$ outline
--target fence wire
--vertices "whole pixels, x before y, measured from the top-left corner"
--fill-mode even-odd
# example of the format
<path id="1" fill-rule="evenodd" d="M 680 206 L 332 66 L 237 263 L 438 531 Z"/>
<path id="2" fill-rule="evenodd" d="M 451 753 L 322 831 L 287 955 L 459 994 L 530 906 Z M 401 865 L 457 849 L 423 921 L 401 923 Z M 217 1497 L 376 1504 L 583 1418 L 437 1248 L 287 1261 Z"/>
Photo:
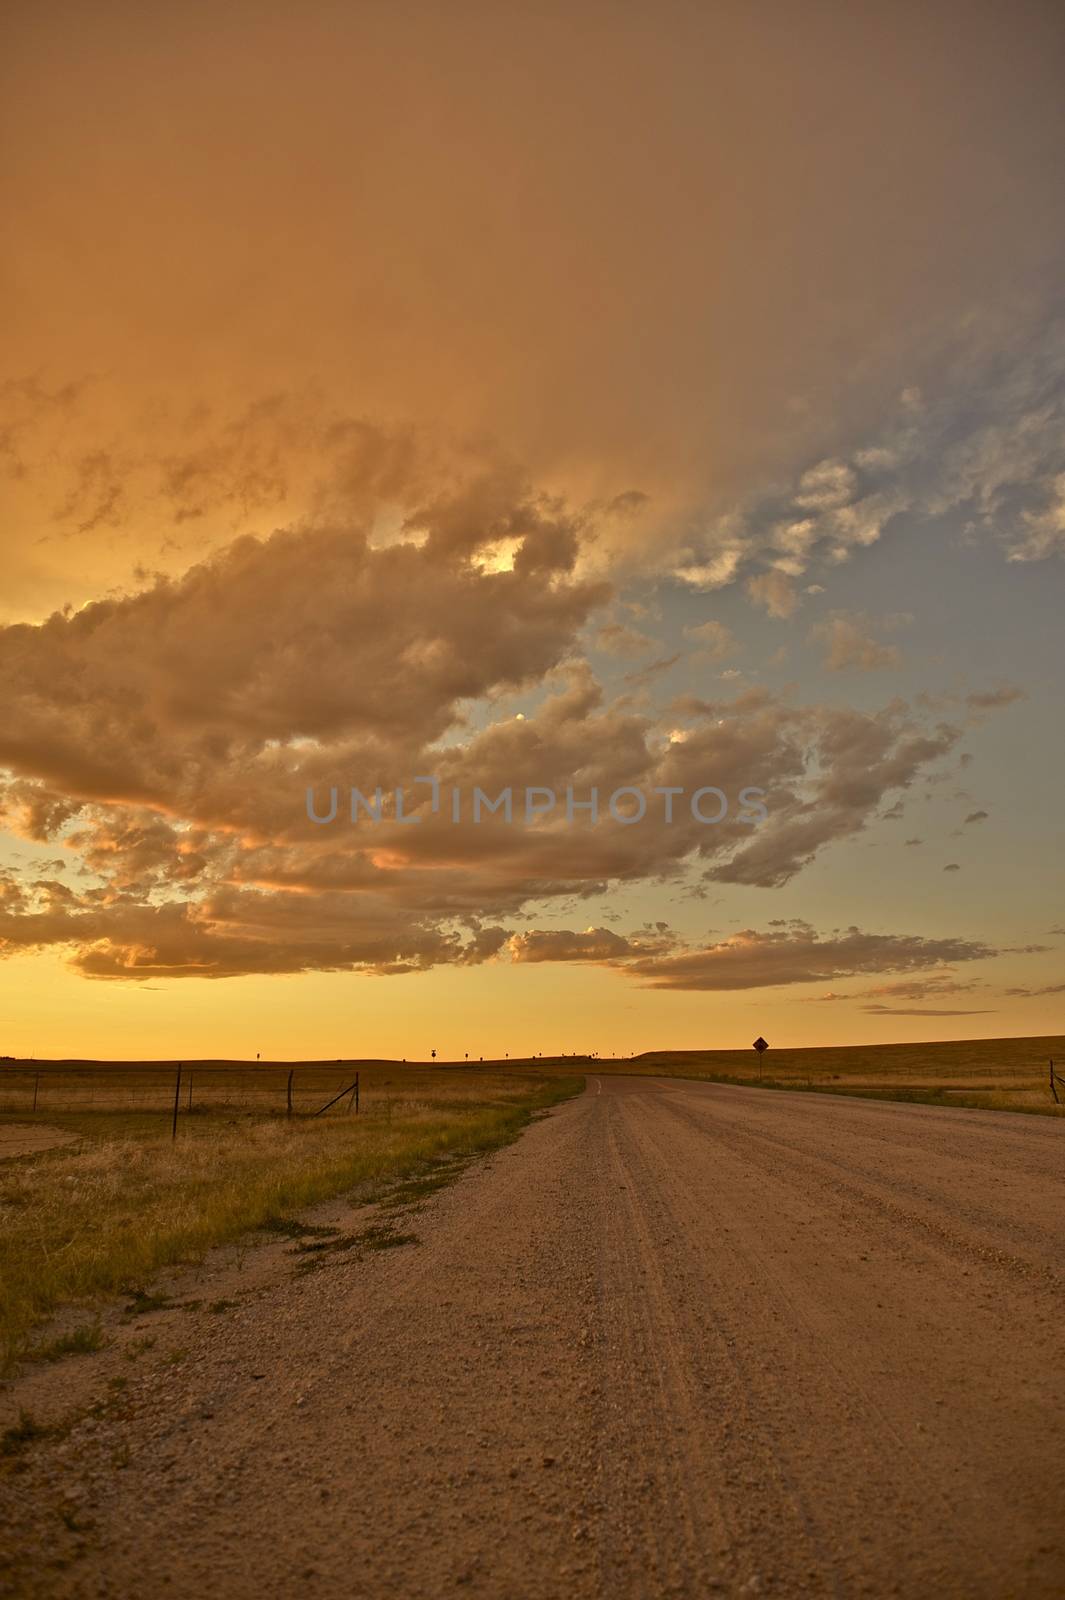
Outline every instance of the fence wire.
<path id="1" fill-rule="evenodd" d="M 178 1082 L 178 1063 L 148 1067 L 40 1066 L 0 1067 L 0 1113 L 27 1115 L 84 1112 L 172 1114 Z M 339 1063 L 334 1067 L 182 1066 L 178 1108 L 181 1114 L 220 1112 L 288 1115 L 290 1102 L 293 1115 L 317 1114 L 335 1096 L 341 1099 L 335 1110 L 344 1110 L 343 1093 L 352 1088 L 356 1070 Z"/>

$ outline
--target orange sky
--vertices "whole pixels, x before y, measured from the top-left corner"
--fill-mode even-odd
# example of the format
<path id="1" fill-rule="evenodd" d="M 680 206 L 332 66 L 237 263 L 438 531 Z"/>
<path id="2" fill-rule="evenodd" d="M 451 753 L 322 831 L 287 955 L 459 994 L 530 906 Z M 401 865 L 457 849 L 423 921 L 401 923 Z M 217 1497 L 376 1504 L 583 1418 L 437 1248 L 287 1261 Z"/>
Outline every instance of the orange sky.
<path id="1" fill-rule="evenodd" d="M 5 23 L 0 201 L 13 226 L 4 265 L 3 500 L 0 966 L 11 1049 L 40 1054 L 336 1054 L 485 1051 L 665 1045 L 1048 1032 L 1061 1025 L 1061 897 L 1046 868 L 1061 845 L 1047 720 L 1065 524 L 1062 437 L 1062 18 L 1057 6 L 543 6 L 140 6 L 29 10 Z M 306 787 L 404 785 L 428 771 L 463 787 L 761 786 L 767 823 L 598 825 L 423 824 L 322 830 L 306 820 Z"/>

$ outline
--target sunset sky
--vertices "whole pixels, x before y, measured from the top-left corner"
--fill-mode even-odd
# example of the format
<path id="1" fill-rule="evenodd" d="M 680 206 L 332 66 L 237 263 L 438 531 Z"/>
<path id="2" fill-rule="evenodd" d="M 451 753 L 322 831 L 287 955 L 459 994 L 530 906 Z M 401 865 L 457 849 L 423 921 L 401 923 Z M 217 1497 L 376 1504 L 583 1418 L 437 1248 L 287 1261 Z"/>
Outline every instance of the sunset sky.
<path id="1" fill-rule="evenodd" d="M 1065 1014 L 1062 685 L 1065 656 L 1065 14 L 1058 4 L 543 4 L 101 4 L 9 8 L 2 48 L 3 379 L 0 383 L 3 579 L 0 589 L 0 1053 L 126 1057 L 454 1055 L 822 1043 L 1052 1033 Z M 459 790 L 597 789 L 718 786 L 734 803 L 719 825 L 653 806 L 639 824 L 552 813 L 531 824 L 429 812 L 426 773 Z M 346 820 L 350 786 L 406 790 L 419 822 Z M 746 785 L 765 791 L 766 822 L 738 821 L 734 799 Z M 307 787 L 323 802 L 340 790 L 336 823 L 308 819 Z"/>

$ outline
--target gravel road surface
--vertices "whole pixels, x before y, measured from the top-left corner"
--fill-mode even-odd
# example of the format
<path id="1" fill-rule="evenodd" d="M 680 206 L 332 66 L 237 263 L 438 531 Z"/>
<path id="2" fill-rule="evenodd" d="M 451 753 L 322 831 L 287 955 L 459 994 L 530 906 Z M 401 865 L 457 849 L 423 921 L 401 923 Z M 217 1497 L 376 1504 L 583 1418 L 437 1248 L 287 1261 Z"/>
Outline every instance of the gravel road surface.
<path id="1" fill-rule="evenodd" d="M 187 1318 L 184 1354 L 167 1360 L 172 1334 L 136 1363 L 113 1405 L 63 1436 L 33 1444 L 0 1487 L 7 1594 L 405 1600 L 464 1593 L 502 1600 L 700 1600 L 707 1596 L 888 1596 L 1004 1600 L 1065 1594 L 1065 1452 L 1062 1265 L 1065 1212 L 1065 1127 L 1029 1117 L 606 1075 L 396 1225 L 418 1239 L 399 1248 L 323 1255 L 321 1271 L 297 1276 L 291 1262 L 225 1314 Z"/>

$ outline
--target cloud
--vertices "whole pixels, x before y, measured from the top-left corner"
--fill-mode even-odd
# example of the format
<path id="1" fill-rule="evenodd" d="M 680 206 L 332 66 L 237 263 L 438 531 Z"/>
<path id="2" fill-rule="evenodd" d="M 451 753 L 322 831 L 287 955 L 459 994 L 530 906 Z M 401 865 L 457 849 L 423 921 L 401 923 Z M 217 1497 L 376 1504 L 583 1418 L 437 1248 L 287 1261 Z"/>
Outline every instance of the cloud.
<path id="1" fill-rule="evenodd" d="M 689 626 L 684 629 L 684 636 L 698 646 L 698 656 L 708 661 L 721 661 L 736 653 L 739 647 L 736 639 L 728 627 L 720 622 L 711 620 L 698 624 Z"/>
<path id="2" fill-rule="evenodd" d="M 603 626 L 596 635 L 595 642 L 596 648 L 608 654 L 632 658 L 645 653 L 654 646 L 654 639 L 634 629 L 617 622 L 612 622 Z"/>
<path id="3" fill-rule="evenodd" d="M 9 907 L 0 934 L 4 951 L 64 944 L 85 973 L 120 977 L 355 967 L 394 972 L 471 959 L 470 935 L 485 924 L 498 927 L 533 902 L 602 893 L 611 884 L 700 876 L 766 884 L 785 881 L 829 843 L 861 829 L 880 804 L 885 787 L 903 784 L 950 746 L 950 733 L 924 737 L 896 709 L 876 717 L 780 706 L 770 696 L 750 696 L 688 716 L 687 738 L 666 743 L 649 719 L 608 705 L 587 667 L 569 670 L 546 700 L 523 721 L 506 718 L 433 751 L 416 737 L 427 716 L 421 702 L 408 707 L 409 728 L 358 727 L 353 734 L 331 700 L 338 734 L 281 739 L 212 725 L 218 709 L 204 704 L 205 729 L 189 728 L 187 707 L 166 737 L 158 719 L 114 753 L 106 775 L 89 764 L 87 751 L 69 744 L 62 752 L 67 782 L 82 795 L 64 800 L 54 786 L 56 753 L 24 738 L 23 759 L 48 768 L 47 780 L 16 779 L 3 795 L 9 826 L 27 824 L 66 847 L 88 877 L 75 899 L 33 897 Z M 323 801 L 330 784 L 346 778 L 368 794 L 427 770 L 466 793 L 467 810 L 461 826 L 428 812 L 428 790 L 420 791 L 420 823 L 403 827 L 388 810 L 380 825 L 313 827 L 303 812 L 307 786 Z M 690 795 L 710 774 L 733 798 L 733 815 L 710 829 L 680 806 L 672 824 L 567 823 L 562 798 L 569 783 L 580 799 L 597 786 L 603 801 L 620 785 L 679 787 Z M 467 800 L 475 784 L 490 796 L 527 784 L 550 784 L 561 798 L 557 814 L 528 829 L 488 818 L 471 825 Z M 738 789 L 753 779 L 770 797 L 770 820 L 754 833 L 734 815 Z M 145 719 L 128 697 L 122 702 L 133 731 Z M 262 714 L 258 702 L 243 697 L 254 730 Z M 185 654 L 174 657 L 177 689 Z"/>
<path id="4" fill-rule="evenodd" d="M 746 552 L 744 545 L 738 542 L 726 543 L 699 559 L 692 558 L 689 551 L 688 558 L 672 569 L 672 575 L 683 584 L 699 591 L 711 591 L 729 586 L 735 580 L 745 560 Z"/>
<path id="5" fill-rule="evenodd" d="M 801 602 L 790 578 L 782 571 L 773 570 L 749 577 L 746 587 L 752 602 L 764 608 L 770 616 L 780 619 L 786 619 L 792 615 Z"/>
<path id="6" fill-rule="evenodd" d="M 854 470 L 843 461 L 825 460 L 808 469 L 801 475 L 795 495 L 795 503 L 802 508 L 818 511 L 834 510 L 851 502 L 855 496 L 857 480 Z"/>
<path id="7" fill-rule="evenodd" d="M 978 810 L 967 815 L 964 820 L 964 825 L 974 824 L 988 819 L 990 814 L 985 810 Z"/>
<path id="8" fill-rule="evenodd" d="M 792 39 L 756 8 L 715 17 L 674 4 L 657 32 L 648 17 L 609 33 L 569 32 L 562 50 L 554 16 L 528 10 L 503 53 L 490 30 L 455 30 L 427 13 L 424 51 L 411 58 L 401 16 L 383 18 L 368 52 L 355 14 L 280 20 L 270 46 L 287 71 L 284 96 L 267 92 L 271 51 L 250 57 L 194 19 L 175 46 L 173 75 L 153 79 L 155 40 L 123 31 L 118 11 L 99 20 L 100 57 L 88 71 L 87 22 L 73 29 L 66 54 L 27 25 L 12 42 L 17 69 L 51 138 L 25 142 L 5 178 L 6 212 L 24 218 L 15 264 L 28 296 L 6 356 L 13 372 L 36 374 L 69 362 L 75 384 L 24 379 L 4 389 L 0 447 L 17 489 L 19 614 L 39 616 L 60 590 L 78 603 L 127 573 L 131 553 L 174 573 L 246 532 L 349 513 L 365 454 L 406 482 L 433 418 L 448 417 L 456 452 L 491 433 L 540 480 L 598 507 L 599 541 L 588 560 L 631 559 L 707 589 L 775 570 L 793 581 L 814 562 L 830 568 L 884 537 L 901 516 L 985 530 L 1018 560 L 1044 559 L 1061 546 L 1061 336 L 1047 312 L 1046 265 L 1060 254 L 1063 222 L 1045 152 L 1059 138 L 1058 23 L 1052 7 L 1032 7 L 1006 60 L 993 16 L 969 20 L 962 59 L 952 14 L 901 22 L 872 7 L 843 38 L 829 7 Z M 113 319 L 100 321 L 99 286 L 82 265 L 104 237 L 125 241 L 108 268 Z M 200 82 L 195 130 L 185 127 L 182 85 L 201 57 L 221 64 Z M 128 81 L 155 81 L 158 111 L 149 128 L 123 90 Z M 812 121 L 782 86 L 801 81 L 827 115 Z M 833 307 L 833 337 L 814 338 L 804 307 Z M 393 450 L 379 450 L 380 417 L 409 419 Z M 633 149 L 622 108 L 639 95 L 644 139 Z M 60 221 L 68 248 L 36 272 Z M 775 232 L 768 242 L 748 203 L 754 193 Z M 541 118 L 544 75 L 554 84 L 551 126 Z M 230 151 L 242 183 L 219 168 L 219 151 Z M 328 138 L 316 113 L 324 102 L 336 112 Z M 225 318 L 205 312 L 217 292 L 228 298 Z M 402 83 L 382 65 L 404 60 Z"/>
<path id="9" fill-rule="evenodd" d="M 1021 997 L 1030 998 L 1065 993 L 1065 982 L 1034 987 L 1013 987 L 1005 989 L 1004 993 L 1010 997 Z"/>
<path id="10" fill-rule="evenodd" d="M 946 1017 L 997 1014 L 993 1009 L 908 1008 L 896 1007 L 880 1004 L 872 1004 L 861 1007 L 864 1012 L 874 1014 L 900 1016 L 913 1016 Z"/>
<path id="11" fill-rule="evenodd" d="M 942 869 L 943 872 L 956 872 L 961 870 L 959 863 L 947 863 Z"/>
<path id="12" fill-rule="evenodd" d="M 808 924 L 796 922 L 768 933 L 748 929 L 712 946 L 626 961 L 625 972 L 648 986 L 656 989 L 726 991 L 831 980 L 866 972 L 911 971 L 948 962 L 980 959 L 994 953 L 986 945 L 963 939 L 930 939 L 918 936 L 872 934 L 853 927 L 839 933 L 820 935 Z"/>
<path id="13" fill-rule="evenodd" d="M 608 964 L 649 951 L 667 948 L 674 942 L 661 934 L 654 937 L 645 934 L 625 937 L 601 927 L 592 927 L 580 934 L 565 930 L 531 931 L 512 935 L 506 944 L 512 960 L 519 964 L 551 962 L 589 962 Z"/>
<path id="14" fill-rule="evenodd" d="M 873 635 L 873 624 L 866 615 L 837 612 L 828 619 L 814 625 L 809 636 L 812 641 L 819 641 L 826 647 L 822 665 L 828 670 L 839 671 L 851 669 L 862 671 L 878 670 L 901 666 L 902 656 L 896 647 L 878 642 Z"/>
<path id="15" fill-rule="evenodd" d="M 678 652 L 666 657 L 660 657 L 643 667 L 625 674 L 624 682 L 634 688 L 642 687 L 667 672 L 682 659 L 682 653 Z"/>
<path id="16" fill-rule="evenodd" d="M 262 542 L 245 537 L 176 581 L 162 579 L 129 598 L 99 600 L 68 617 L 56 614 L 40 627 L 22 625 L 0 630 L 0 678 L 8 711 L 0 735 L 0 762 L 86 798 L 145 801 L 180 809 L 183 790 L 242 751 L 245 759 L 297 739 L 334 740 L 347 736 L 406 748 L 438 738 L 454 721 L 459 703 L 501 688 L 539 680 L 573 644 L 575 633 L 608 591 L 572 578 L 576 529 L 542 502 L 509 498 L 507 482 L 481 483 L 457 501 L 420 508 L 409 519 L 426 540 L 374 550 L 361 529 L 281 532 Z M 488 571 L 477 556 L 504 533 L 518 542 L 513 571 Z"/>
<path id="17" fill-rule="evenodd" d="M 266 972 L 362 970 L 384 975 L 414 972 L 445 963 L 470 964 L 488 957 L 482 940 L 462 941 L 458 934 L 417 920 L 402 926 L 393 908 L 362 897 L 353 905 L 345 896 L 316 896 L 311 913 L 290 898 L 245 891 L 228 896 L 223 892 L 200 907 L 156 907 L 152 915 L 108 917 L 97 940 L 83 933 L 74 965 L 88 977 L 125 979 L 158 976 L 224 977 Z"/>
<path id="18" fill-rule="evenodd" d="M 1065 472 L 1058 474 L 1044 486 L 1041 503 L 1021 511 L 1021 521 L 1024 532 L 1013 540 L 1009 549 L 1009 560 L 1026 562 L 1044 560 L 1050 556 L 1065 554 Z"/>
<path id="19" fill-rule="evenodd" d="M 993 691 L 970 692 L 966 697 L 966 704 L 975 711 L 1000 709 L 1027 697 L 1025 691 L 1017 687 L 1005 686 Z"/>
<path id="20" fill-rule="evenodd" d="M 831 992 L 824 995 L 808 997 L 812 1003 L 843 1002 L 854 1004 L 865 1002 L 860 1008 L 866 1011 L 894 1011 L 901 1000 L 926 1000 L 969 992 L 986 987 L 976 980 L 959 981 L 952 971 L 933 972 L 927 977 L 903 979 L 845 993 Z M 948 1011 L 935 1014 L 968 1014 Z"/>
<path id="21" fill-rule="evenodd" d="M 651 492 L 631 487 L 583 501 L 587 472 L 575 467 L 573 499 L 596 524 L 597 538 L 585 544 L 584 561 L 600 569 L 668 571 L 689 587 L 706 592 L 743 582 L 753 602 L 780 619 L 793 616 L 804 594 L 823 593 L 823 582 L 797 583 L 814 566 L 825 571 L 877 542 L 899 517 L 924 524 L 932 537 L 961 525 L 1000 544 L 1011 560 L 1042 560 L 1061 552 L 1060 524 L 1065 480 L 1065 324 L 1048 320 L 1030 328 L 1012 327 L 1008 358 L 970 328 L 943 369 L 939 387 L 898 399 L 892 416 L 882 396 L 880 438 L 856 443 L 847 454 L 791 462 L 784 474 L 753 474 L 739 498 L 721 500 L 722 473 L 706 483 L 689 474 L 660 483 L 661 459 L 648 466 Z M 190 398 L 178 417 L 172 395 L 144 397 L 153 426 L 108 426 L 104 419 L 120 400 L 102 379 L 69 383 L 63 404 L 30 379 L 0 386 L 0 454 L 21 494 L 49 495 L 47 510 L 16 502 L 23 522 L 36 520 L 58 559 L 69 540 L 105 559 L 107 572 L 128 572 L 131 555 L 172 574 L 187 564 L 186 553 L 219 550 L 237 530 L 261 529 L 263 519 L 347 522 L 368 503 L 395 502 L 372 536 L 385 537 L 416 482 L 428 492 L 443 476 L 468 474 L 473 456 L 491 448 L 414 425 L 384 427 L 344 394 L 302 390 L 263 393 L 226 407 L 215 396 Z M 80 600 L 85 579 L 71 577 L 69 564 L 47 580 Z M 592 476 L 629 475 L 628 460 L 615 457 Z"/>
<path id="22" fill-rule="evenodd" d="M 749 595 L 774 615 L 789 616 L 801 601 L 792 583 L 816 562 L 828 567 L 848 559 L 854 550 L 871 546 L 908 503 L 905 482 L 892 480 L 899 464 L 892 452 L 858 451 L 854 463 L 825 459 L 801 471 L 791 490 L 772 489 L 727 509 L 700 543 L 687 551 L 687 564 L 677 574 L 691 583 L 690 574 L 717 570 L 719 584 L 745 575 Z M 824 584 L 812 582 L 803 586 L 808 595 L 824 593 Z"/>
<path id="23" fill-rule="evenodd" d="M 811 718 L 797 716 L 792 724 L 797 737 L 802 729 L 808 741 L 807 754 L 820 774 L 792 787 L 777 779 L 769 818 L 746 847 L 739 850 L 728 862 L 713 868 L 711 875 L 720 881 L 772 885 L 784 883 L 813 859 L 828 841 L 859 834 L 880 809 L 887 796 L 907 792 L 921 771 L 950 752 L 959 736 L 958 730 L 945 722 L 930 728 L 916 726 L 897 706 L 872 715 L 850 710 L 828 711 Z M 796 754 L 794 777 L 805 769 L 805 761 Z M 756 703 L 742 696 L 739 703 L 754 708 Z"/>
<path id="24" fill-rule="evenodd" d="M 244 536 L 186 572 L 33 624 L 1 627 L 0 813 L 10 829 L 67 854 L 78 879 L 74 895 L 40 890 L 6 906 L 0 950 L 63 946 L 86 974 L 118 977 L 347 967 L 391 973 L 491 957 L 529 907 L 599 895 L 614 885 L 675 881 L 683 893 L 719 880 L 767 887 L 785 883 L 833 843 L 854 836 L 953 749 L 960 731 L 897 702 L 877 712 L 798 704 L 760 689 L 713 702 L 684 697 L 661 716 L 639 708 L 632 694 L 610 704 L 578 646 L 611 592 L 581 574 L 580 552 L 595 522 L 502 469 L 419 489 L 395 535 L 377 544 L 363 525 L 285 529 L 261 541 Z M 609 816 L 606 800 L 620 786 L 691 793 L 709 783 L 730 797 L 727 815 L 710 827 L 683 801 L 667 824 L 661 798 L 638 828 Z M 554 813 L 529 826 L 469 817 L 470 795 L 549 785 L 560 798 Z M 379 825 L 346 820 L 350 786 L 368 794 L 403 787 L 419 821 L 403 824 L 390 797 Z M 424 773 L 467 796 L 461 821 L 430 812 Z M 769 819 L 755 829 L 740 815 L 740 790 L 763 790 Z M 566 786 L 580 799 L 598 787 L 602 817 L 565 816 Z M 306 816 L 308 789 L 323 815 L 335 787 L 340 818 L 320 828 Z M 628 676 L 635 685 L 669 669 L 670 656 Z M 513 716 L 513 696 L 535 686 L 539 694 Z M 701 636 L 724 649 L 717 627 Z"/>
<path id="25" fill-rule="evenodd" d="M 883 411 L 878 436 L 856 444 L 850 453 L 799 466 L 788 484 L 776 480 L 719 509 L 699 538 L 689 543 L 676 573 L 687 581 L 710 588 L 741 580 L 759 604 L 779 586 L 789 616 L 794 609 L 784 585 L 815 566 L 827 571 L 887 536 L 896 523 L 920 524 L 928 537 L 945 537 L 961 525 L 970 541 L 979 537 L 999 546 L 1010 562 L 1042 561 L 1065 553 L 1065 320 L 1050 314 L 1037 331 L 1013 326 L 1009 356 L 970 329 L 926 391 L 909 384 L 899 396 L 894 414 Z M 975 694 L 970 702 L 977 710 L 1010 702 Z M 823 583 L 805 584 L 807 594 L 823 593 Z"/>
<path id="26" fill-rule="evenodd" d="M 577 933 L 566 930 L 536 931 L 511 936 L 507 947 L 515 962 L 588 962 L 614 969 L 645 987 L 674 991 L 736 992 L 748 989 L 798 985 L 872 972 L 913 972 L 957 962 L 983 959 L 997 953 L 982 943 L 961 939 L 929 939 L 919 936 L 870 934 L 855 927 L 822 935 L 800 919 L 771 924 L 769 932 L 747 929 L 709 946 L 694 946 L 676 938 L 660 924 L 655 932 L 625 937 L 600 927 Z M 833 992 L 810 998 L 816 1001 L 870 1001 L 859 1008 L 870 1013 L 942 1016 L 988 1014 L 966 1008 L 907 1010 L 896 1003 L 901 1000 L 929 998 L 970 991 L 982 985 L 957 980 L 952 974 L 933 970 L 928 978 L 910 978 L 845 995 Z"/>

